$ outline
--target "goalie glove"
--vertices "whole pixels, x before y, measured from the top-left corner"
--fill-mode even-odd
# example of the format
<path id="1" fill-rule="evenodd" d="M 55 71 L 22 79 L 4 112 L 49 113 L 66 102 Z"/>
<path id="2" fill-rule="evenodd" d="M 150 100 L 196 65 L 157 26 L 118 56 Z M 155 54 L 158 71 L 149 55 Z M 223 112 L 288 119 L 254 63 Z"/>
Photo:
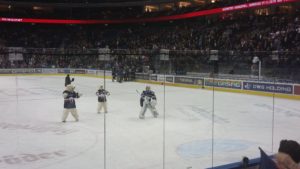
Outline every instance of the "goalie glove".
<path id="1" fill-rule="evenodd" d="M 80 93 L 78 93 L 76 94 L 77 98 L 79 98 L 83 95 Z"/>
<path id="2" fill-rule="evenodd" d="M 151 106 L 154 107 L 157 105 L 157 101 L 154 99 L 152 99 L 150 103 Z"/>

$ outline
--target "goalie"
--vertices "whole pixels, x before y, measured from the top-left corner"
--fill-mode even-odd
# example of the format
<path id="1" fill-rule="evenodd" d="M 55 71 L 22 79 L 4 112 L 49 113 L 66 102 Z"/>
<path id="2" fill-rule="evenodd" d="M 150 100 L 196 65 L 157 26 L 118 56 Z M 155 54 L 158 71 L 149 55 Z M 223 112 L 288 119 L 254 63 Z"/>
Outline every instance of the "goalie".
<path id="1" fill-rule="evenodd" d="M 140 119 L 144 119 L 145 116 L 144 116 L 147 109 L 148 108 L 149 108 L 153 116 L 153 117 L 157 118 L 158 114 L 158 113 L 155 107 L 157 103 L 157 100 L 155 94 L 150 88 L 150 86 L 146 86 L 146 90 L 143 91 L 141 95 L 140 101 L 141 111 L 139 117 Z"/>
<path id="2" fill-rule="evenodd" d="M 74 117 L 76 121 L 79 121 L 78 115 L 75 102 L 75 98 L 79 98 L 83 95 L 74 91 L 75 87 L 76 86 L 71 85 L 67 85 L 66 88 L 67 89 L 63 92 L 64 102 L 64 109 L 63 113 L 62 122 L 66 122 L 66 120 L 70 112 L 71 112 L 72 116 Z"/>

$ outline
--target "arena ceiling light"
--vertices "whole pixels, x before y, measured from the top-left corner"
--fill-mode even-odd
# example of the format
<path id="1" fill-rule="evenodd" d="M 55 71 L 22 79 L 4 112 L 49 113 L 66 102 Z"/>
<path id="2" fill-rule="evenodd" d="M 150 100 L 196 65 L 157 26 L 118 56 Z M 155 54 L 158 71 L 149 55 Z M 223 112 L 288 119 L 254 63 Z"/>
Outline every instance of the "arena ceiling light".
<path id="1" fill-rule="evenodd" d="M 211 15 L 216 14 L 220 14 L 228 12 L 239 11 L 249 9 L 253 9 L 257 8 L 268 7 L 272 5 L 278 5 L 288 3 L 296 2 L 300 2 L 300 0 L 264 0 L 260 1 L 248 3 L 247 3 L 220 8 L 211 9 L 207 10 L 203 10 L 176 15 L 164 16 L 150 18 L 128 19 L 106 20 L 80 20 L 72 19 L 74 20 L 54 19 L 46 19 L 24 18 L 14 18 L 0 17 L 0 22 L 12 22 L 33 23 L 56 24 L 111 24 L 134 23 L 158 22 L 174 20 L 193 18 L 203 16 Z"/>
<path id="2" fill-rule="evenodd" d="M 36 10 L 43 10 L 43 8 L 38 6 L 33 6 L 33 8 L 31 9 Z"/>
<path id="3" fill-rule="evenodd" d="M 159 7 L 158 6 L 150 5 L 146 5 L 144 11 L 147 12 L 155 12 L 159 10 Z"/>
<path id="4" fill-rule="evenodd" d="M 207 3 L 206 2 L 205 0 L 194 0 L 194 3 L 199 5 L 203 5 Z"/>
<path id="5" fill-rule="evenodd" d="M 0 4 L 0 11 L 7 11 L 11 9 L 12 7 L 13 6 L 9 5 Z"/>
<path id="6" fill-rule="evenodd" d="M 179 8 L 186 7 L 192 6 L 191 5 L 191 3 L 190 2 L 180 1 L 182 2 L 178 2 L 178 4 Z"/>
<path id="7" fill-rule="evenodd" d="M 174 4 L 173 3 L 169 3 L 167 4 L 162 4 L 161 8 L 164 10 L 170 10 L 170 9 L 174 8 Z"/>

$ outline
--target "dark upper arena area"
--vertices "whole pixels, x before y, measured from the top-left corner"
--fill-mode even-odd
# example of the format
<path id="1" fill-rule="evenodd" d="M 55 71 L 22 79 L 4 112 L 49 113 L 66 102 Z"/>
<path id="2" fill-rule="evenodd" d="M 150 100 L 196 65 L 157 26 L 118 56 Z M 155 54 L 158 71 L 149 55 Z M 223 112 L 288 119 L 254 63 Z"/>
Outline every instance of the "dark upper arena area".
<path id="1" fill-rule="evenodd" d="M 258 1 L 259 0 L 195 0 L 181 1 L 177 0 L 173 1 L 169 0 L 140 1 L 130 0 L 108 0 L 98 1 L 94 0 L 86 1 L 81 0 L 49 1 L 36 0 L 28 1 L 23 1 L 19 0 L 15 1 L 0 0 L 0 16 L 5 17 L 39 18 L 71 19 L 123 19 L 146 18 L 162 16 L 168 16 L 203 10 L 205 10 L 229 6 Z"/>

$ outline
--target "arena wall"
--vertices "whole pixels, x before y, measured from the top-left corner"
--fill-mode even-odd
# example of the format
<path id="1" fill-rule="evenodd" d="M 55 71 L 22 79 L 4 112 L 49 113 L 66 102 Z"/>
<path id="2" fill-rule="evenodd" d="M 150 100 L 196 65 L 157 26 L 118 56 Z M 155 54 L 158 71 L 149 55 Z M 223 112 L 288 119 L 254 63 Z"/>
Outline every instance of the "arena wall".
<path id="1" fill-rule="evenodd" d="M 300 84 L 280 83 L 259 81 L 241 80 L 226 79 L 208 78 L 189 76 L 164 75 L 158 74 L 154 74 L 136 73 L 135 81 L 137 82 L 154 84 L 161 85 L 181 87 L 192 88 L 199 88 L 207 90 L 212 90 L 224 92 L 229 92 L 247 94 L 263 96 L 280 98 L 289 99 L 300 100 Z M 100 78 L 106 78 L 111 79 L 111 71 L 100 70 L 82 69 L 73 69 L 63 68 L 59 69 L 41 68 L 29 68 L 27 69 L 0 69 L 0 76 L 12 76 L 23 75 L 38 76 L 42 75 L 45 76 L 55 76 L 60 75 L 65 76 L 65 74 L 71 74 L 77 76 L 82 76 Z"/>

